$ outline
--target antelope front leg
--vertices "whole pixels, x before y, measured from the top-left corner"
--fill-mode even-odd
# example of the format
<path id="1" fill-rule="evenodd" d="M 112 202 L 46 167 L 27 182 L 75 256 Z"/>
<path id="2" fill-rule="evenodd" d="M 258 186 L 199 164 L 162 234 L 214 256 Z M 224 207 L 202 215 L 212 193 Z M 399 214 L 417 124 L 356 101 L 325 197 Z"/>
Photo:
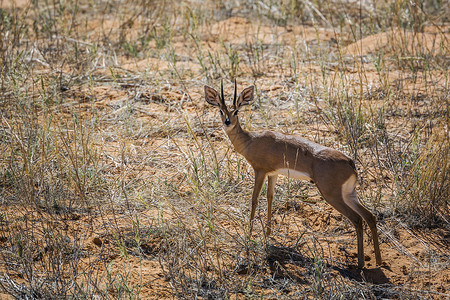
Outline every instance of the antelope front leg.
<path id="1" fill-rule="evenodd" d="M 268 176 L 267 196 L 267 202 L 268 206 L 267 211 L 267 229 L 266 234 L 268 237 L 271 233 L 271 227 L 272 209 L 272 205 L 274 194 L 274 190 L 276 183 L 278 175 L 271 175 L 273 176 Z"/>
<path id="2" fill-rule="evenodd" d="M 253 225 L 253 220 L 255 216 L 256 207 L 258 202 L 258 198 L 260 194 L 266 175 L 264 172 L 258 171 L 255 170 L 255 181 L 253 193 L 252 197 L 251 208 L 250 220 L 249 225 L 250 225 L 249 234 L 249 239 L 251 236 Z"/>

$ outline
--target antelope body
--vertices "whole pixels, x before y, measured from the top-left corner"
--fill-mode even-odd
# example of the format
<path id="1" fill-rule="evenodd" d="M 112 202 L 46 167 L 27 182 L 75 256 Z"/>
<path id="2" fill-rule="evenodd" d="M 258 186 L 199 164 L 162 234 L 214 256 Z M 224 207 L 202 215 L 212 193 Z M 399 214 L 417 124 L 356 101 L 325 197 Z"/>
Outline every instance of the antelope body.
<path id="1" fill-rule="evenodd" d="M 255 183 L 252 198 L 251 207 L 249 237 L 251 234 L 255 212 L 261 190 L 266 177 L 268 178 L 267 193 L 268 210 L 267 221 L 267 235 L 271 233 L 272 204 L 276 182 L 278 175 L 282 175 L 297 179 L 311 180 L 316 184 L 324 199 L 337 210 L 349 219 L 355 227 L 357 236 L 358 252 L 358 267 L 364 267 L 363 236 L 362 218 L 367 222 L 372 233 L 375 255 L 377 264 L 381 264 L 381 260 L 375 216 L 360 203 L 356 194 L 357 175 L 355 165 L 351 158 L 341 152 L 331 148 L 323 146 L 300 137 L 271 131 L 249 132 L 241 128 L 238 117 L 238 111 L 242 106 L 250 104 L 254 97 L 254 86 L 246 87 L 237 98 L 236 80 L 232 110 L 228 110 L 224 98 L 222 82 L 221 95 L 213 88 L 205 86 L 205 98 L 208 103 L 219 107 L 225 131 L 237 152 L 243 155 L 253 168 L 255 173 Z"/>

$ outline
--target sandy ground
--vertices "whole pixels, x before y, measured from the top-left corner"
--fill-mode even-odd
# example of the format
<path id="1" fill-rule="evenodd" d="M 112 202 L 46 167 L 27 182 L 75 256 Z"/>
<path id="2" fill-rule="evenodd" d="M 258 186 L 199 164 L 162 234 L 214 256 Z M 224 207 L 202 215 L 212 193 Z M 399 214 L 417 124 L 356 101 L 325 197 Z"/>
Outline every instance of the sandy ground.
<path id="1" fill-rule="evenodd" d="M 356 263 L 356 237 L 353 229 L 343 217 L 323 202 L 314 187 L 308 186 L 309 201 L 303 201 L 298 190 L 293 191 L 292 200 L 285 202 L 279 200 L 275 205 L 275 226 L 273 236 L 267 240 L 273 251 L 280 253 L 287 250 L 286 245 L 293 245 L 299 236 L 304 237 L 298 249 L 300 257 L 309 260 L 307 249 L 319 245 L 324 249 L 324 256 L 330 268 L 330 275 L 345 281 L 365 282 L 377 285 L 391 285 L 410 290 L 430 290 L 429 297 L 440 298 L 450 294 L 450 270 L 440 267 L 447 264 L 450 235 L 443 229 L 410 229 L 398 219 L 383 219 L 379 225 L 383 266 L 375 265 L 372 245 L 365 230 L 366 268 L 362 271 L 350 266 Z M 180 163 L 179 151 L 160 129 L 170 114 L 181 120 L 186 113 L 194 119 L 196 114 L 205 114 L 209 120 L 209 133 L 226 148 L 231 146 L 221 129 L 216 112 L 204 103 L 202 87 L 200 83 L 191 86 L 187 95 L 181 86 L 164 85 L 158 90 L 143 91 L 134 99 L 138 99 L 133 112 L 138 123 L 146 127 L 152 139 L 143 138 L 132 140 L 127 146 L 128 151 L 137 159 L 147 156 L 146 164 L 136 163 L 136 167 L 127 174 L 131 177 L 136 175 L 148 181 L 153 176 L 170 178 L 183 189 L 184 177 L 179 174 L 176 165 Z M 164 299 L 173 297 L 173 291 L 159 256 L 164 249 L 162 237 L 157 235 L 147 238 L 140 248 L 145 249 L 145 255 L 123 255 L 118 252 L 115 238 L 105 228 L 104 223 L 117 222 L 118 227 L 129 228 L 129 219 L 123 215 L 117 221 L 114 216 L 106 214 L 95 218 L 82 216 L 75 220 L 62 220 L 48 225 L 63 228 L 71 240 L 82 237 L 85 255 L 80 264 L 80 270 L 89 268 L 97 263 L 96 271 L 100 274 L 115 273 L 115 269 L 128 271 L 128 281 L 140 286 L 139 296 L 143 299 Z M 263 44 L 279 44 L 297 47 L 313 44 L 317 39 L 330 42 L 336 35 L 332 30 L 302 26 L 281 27 L 257 25 L 243 18 L 233 17 L 213 24 L 200 38 L 203 48 L 212 51 L 221 50 L 220 38 L 224 42 L 238 45 L 257 41 Z M 419 44 L 423 51 L 434 52 L 442 51 L 441 45 L 448 42 L 450 35 L 448 28 L 437 30 L 430 27 L 418 35 L 406 34 L 403 41 L 392 41 L 400 36 L 394 31 L 369 36 L 339 49 L 344 56 L 369 55 L 383 49 L 386 53 L 392 51 L 391 46 L 400 44 L 410 51 Z M 120 89 L 106 84 L 89 87 L 73 88 L 65 93 L 65 102 L 56 108 L 60 118 L 69 117 L 75 106 L 80 111 L 91 109 L 93 104 L 101 114 L 108 114 L 112 117 L 122 113 L 124 100 L 130 97 L 130 87 Z M 260 91 L 279 100 L 280 110 L 273 113 L 279 120 L 278 126 L 284 127 L 282 119 L 290 117 L 289 110 L 282 110 L 283 99 L 287 86 L 281 79 L 285 75 L 278 72 L 275 66 L 269 66 L 265 71 L 267 75 L 257 79 L 256 83 Z M 118 67 L 124 71 L 133 73 L 166 74 L 174 67 L 167 60 L 156 57 L 136 58 L 118 57 Z M 120 158 L 120 145 L 113 137 L 101 143 L 103 159 L 112 172 L 119 172 Z M 282 269 L 268 269 L 267 274 L 272 275 L 278 272 L 285 276 L 299 276 L 298 282 L 302 281 L 301 275 L 307 268 L 307 262 L 300 264 L 278 256 Z M 197 61 L 186 59 L 176 63 L 180 73 L 192 72 L 194 82 L 199 81 L 202 67 Z M 158 223 L 160 211 L 156 206 L 139 211 L 143 227 Z M 180 58 L 192 56 L 193 51 L 182 37 L 174 37 L 174 50 Z M 307 129 L 293 129 L 294 133 L 306 134 L 308 138 L 315 139 L 326 140 L 329 135 L 329 128 L 316 126 L 309 137 Z M 216 223 L 233 234 L 242 234 L 235 220 L 221 219 Z M 375 68 L 366 67 L 365 73 L 368 82 L 376 82 L 378 75 Z M 170 223 L 181 217 L 189 218 L 189 214 L 175 216 L 169 207 L 162 209 Z M 302 73 L 320 74 L 318 66 L 311 64 L 303 66 Z M 250 170 L 246 183 L 241 186 L 250 202 L 251 174 Z M 93 29 L 92 36 L 110 23 L 103 22 L 101 26 L 93 21 L 87 27 Z M 426 82 L 416 82 L 411 86 L 405 85 L 405 90 L 424 90 Z M 349 67 L 347 81 L 358 80 L 358 71 Z M 259 219 L 265 220 L 264 195 L 259 206 Z M 262 227 L 257 225 L 253 234 L 256 241 L 263 235 Z M 307 116 L 314 116 L 316 108 L 304 103 Z M 394 70 L 390 74 L 390 81 L 403 78 L 401 73 Z M 263 129 L 261 120 L 255 120 L 250 126 L 254 129 Z M 100 67 L 95 71 L 97 75 L 108 74 L 109 70 Z M 3 207 L 3 212 L 14 214 L 14 207 Z M 245 281 L 247 274 L 241 272 L 233 275 Z M 150 160 L 149 156 L 166 161 L 168 165 Z M 224 259 L 223 263 L 230 263 L 232 269 L 236 261 Z M 2 7 L 13 5 L 11 1 L 2 1 Z M 40 217 L 36 215 L 29 220 L 38 223 Z M 180 140 L 183 148 L 192 141 Z M 249 64 L 242 63 L 243 70 L 250 70 Z M 16 1 L 17 6 L 24 5 L 28 1 Z M 94 102 L 88 100 L 91 94 L 96 96 Z M 241 87 L 253 82 L 241 82 Z M 20 278 L 19 274 L 12 274 L 12 278 Z M 1 240 L 0 244 L 6 244 L 6 240 Z M 245 298 L 238 294 L 237 298 Z"/>

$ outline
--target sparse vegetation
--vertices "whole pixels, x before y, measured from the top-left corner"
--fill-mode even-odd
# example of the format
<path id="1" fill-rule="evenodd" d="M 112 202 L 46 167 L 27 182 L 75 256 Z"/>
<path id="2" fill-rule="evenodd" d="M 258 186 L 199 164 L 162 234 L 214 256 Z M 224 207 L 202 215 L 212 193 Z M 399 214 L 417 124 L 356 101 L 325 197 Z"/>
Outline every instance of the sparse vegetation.
<path id="1" fill-rule="evenodd" d="M 0 296 L 19 299 L 102 298 L 261 298 L 358 299 L 362 298 L 439 299 L 450 297 L 449 230 L 449 105 L 450 7 L 447 1 L 206 1 L 39 1 L 5 0 L 0 3 Z M 265 188 L 260 200 L 258 220 L 251 240 L 246 237 L 253 172 L 243 158 L 234 152 L 221 128 L 216 111 L 207 107 L 203 95 L 203 84 L 216 86 L 223 77 L 229 96 L 236 77 L 240 86 L 255 84 L 257 101 L 242 114 L 242 122 L 247 129 L 268 129 L 297 134 L 342 151 L 355 158 L 360 175 L 359 196 L 378 218 L 384 266 L 376 268 L 372 254 L 366 258 L 367 270 L 356 270 L 356 242 L 351 224 L 323 202 L 317 190 L 310 183 L 279 179 L 274 206 L 274 226 L 271 237 L 264 236 Z"/>

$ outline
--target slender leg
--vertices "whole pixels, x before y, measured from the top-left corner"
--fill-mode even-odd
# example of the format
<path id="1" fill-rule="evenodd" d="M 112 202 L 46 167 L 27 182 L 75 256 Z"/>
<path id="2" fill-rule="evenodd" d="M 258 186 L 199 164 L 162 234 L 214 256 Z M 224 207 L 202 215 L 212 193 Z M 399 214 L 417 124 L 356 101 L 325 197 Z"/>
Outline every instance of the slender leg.
<path id="1" fill-rule="evenodd" d="M 376 223 L 376 220 L 374 220 L 375 224 L 373 227 L 369 225 L 370 229 L 371 229 L 374 247 L 375 256 L 377 265 L 381 265 L 382 263 L 381 253 L 380 251 L 378 235 Z"/>
<path id="2" fill-rule="evenodd" d="M 250 220 L 249 239 L 251 236 L 253 224 L 253 220 L 255 216 L 256 207 L 258 202 L 258 198 L 261 192 L 262 187 L 266 176 L 266 173 L 261 171 L 256 171 L 255 169 L 255 181 L 253 193 L 252 197 L 251 208 Z"/>
<path id="3" fill-rule="evenodd" d="M 276 183 L 278 175 L 271 175 L 273 176 L 268 176 L 267 196 L 267 202 L 268 206 L 267 213 L 267 231 L 266 233 L 268 237 L 271 233 L 271 227 L 272 209 L 272 205 L 274 194 L 274 190 Z"/>
<path id="4" fill-rule="evenodd" d="M 357 239 L 357 246 L 358 252 L 357 250 L 358 260 L 358 268 L 363 268 L 365 263 L 364 258 L 364 249 L 363 230 L 362 219 L 363 218 L 359 217 L 356 222 L 352 222 L 354 225 L 356 229 Z"/>
<path id="5" fill-rule="evenodd" d="M 348 206 L 349 206 L 359 214 L 367 223 L 371 231 L 373 240 L 376 263 L 381 266 L 382 262 L 381 255 L 379 245 L 376 217 L 360 203 L 357 197 L 355 189 L 351 193 L 344 195 L 344 200 Z"/>
<path id="6" fill-rule="evenodd" d="M 358 264 L 358 268 L 364 268 L 364 249 L 363 230 L 363 226 L 362 217 L 355 211 L 345 203 L 341 196 L 337 196 L 332 198 L 328 198 L 324 197 L 327 202 L 329 203 L 337 210 L 350 220 L 350 221 L 354 226 L 356 231 L 357 239 L 357 248 Z"/>
<path id="7" fill-rule="evenodd" d="M 336 209 L 340 212 L 346 217 L 347 217 L 354 226 L 356 231 L 357 239 L 357 248 L 358 264 L 358 268 L 363 268 L 365 263 L 364 260 L 364 249 L 363 230 L 363 226 L 362 217 L 355 211 L 350 207 L 346 205 L 341 197 L 337 198 L 333 198 L 334 200 L 339 199 L 339 200 L 333 202 L 326 200 Z"/>
<path id="8" fill-rule="evenodd" d="M 354 226 L 356 231 L 357 239 L 358 263 L 358 268 L 364 267 L 364 248 L 363 233 L 362 218 L 359 213 L 347 204 L 346 199 L 345 201 L 339 190 L 326 193 L 318 186 L 325 200 L 338 211 L 350 220 L 350 221 Z"/>

